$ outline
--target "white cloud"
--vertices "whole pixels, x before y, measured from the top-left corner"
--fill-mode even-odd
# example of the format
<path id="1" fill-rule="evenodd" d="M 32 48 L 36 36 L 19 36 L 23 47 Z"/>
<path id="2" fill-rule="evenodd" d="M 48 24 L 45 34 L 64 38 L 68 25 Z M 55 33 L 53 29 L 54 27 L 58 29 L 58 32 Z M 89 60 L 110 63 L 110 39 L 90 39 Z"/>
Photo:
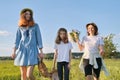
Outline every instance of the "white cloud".
<path id="1" fill-rule="evenodd" d="M 119 39 L 120 37 L 120 33 L 116 34 L 114 37 L 115 39 Z"/>
<path id="2" fill-rule="evenodd" d="M 120 32 L 118 35 L 120 36 Z"/>
<path id="3" fill-rule="evenodd" d="M 0 36 L 9 36 L 11 33 L 7 31 L 3 30 L 0 30 Z"/>

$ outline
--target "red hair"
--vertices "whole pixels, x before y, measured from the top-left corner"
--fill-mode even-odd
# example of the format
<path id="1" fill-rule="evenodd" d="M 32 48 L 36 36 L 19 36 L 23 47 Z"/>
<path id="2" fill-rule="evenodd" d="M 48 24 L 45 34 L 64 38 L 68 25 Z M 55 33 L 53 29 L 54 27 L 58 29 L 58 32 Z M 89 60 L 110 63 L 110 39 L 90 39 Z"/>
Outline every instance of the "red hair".
<path id="1" fill-rule="evenodd" d="M 30 27 L 34 25 L 35 24 L 33 18 L 33 13 L 31 9 L 26 8 L 22 10 L 20 14 L 20 19 L 18 25 L 21 27 L 25 27 L 29 26 Z M 25 12 L 28 11 L 29 11 L 31 16 L 31 18 L 28 22 L 25 18 Z"/>

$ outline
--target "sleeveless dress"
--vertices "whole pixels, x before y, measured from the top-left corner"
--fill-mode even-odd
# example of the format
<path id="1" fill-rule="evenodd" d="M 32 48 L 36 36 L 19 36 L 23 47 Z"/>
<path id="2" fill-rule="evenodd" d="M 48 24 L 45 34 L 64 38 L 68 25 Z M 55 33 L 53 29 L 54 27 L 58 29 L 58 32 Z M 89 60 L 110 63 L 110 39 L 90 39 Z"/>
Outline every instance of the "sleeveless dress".
<path id="1" fill-rule="evenodd" d="M 41 34 L 38 24 L 36 24 L 33 26 L 28 28 L 28 29 L 23 27 L 19 27 L 16 34 L 15 47 L 17 49 L 16 52 L 16 57 L 14 61 L 14 64 L 17 66 L 30 66 L 38 64 L 38 57 L 39 51 L 38 49 L 43 47 L 42 43 Z"/>

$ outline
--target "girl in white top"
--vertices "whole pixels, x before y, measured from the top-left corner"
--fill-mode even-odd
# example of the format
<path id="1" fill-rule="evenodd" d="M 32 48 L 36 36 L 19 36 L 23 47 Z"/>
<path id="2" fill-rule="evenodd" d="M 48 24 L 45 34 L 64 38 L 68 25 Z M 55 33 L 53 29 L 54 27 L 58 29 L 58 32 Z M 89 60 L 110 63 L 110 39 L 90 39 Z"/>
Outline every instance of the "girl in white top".
<path id="1" fill-rule="evenodd" d="M 58 31 L 57 37 L 55 43 L 55 47 L 54 48 L 55 50 L 53 64 L 53 69 L 55 69 L 56 59 L 57 61 L 57 68 L 58 72 L 59 80 L 63 80 L 63 68 L 64 70 L 64 80 L 69 80 L 69 74 L 71 59 L 71 53 L 72 45 L 68 40 L 67 30 L 64 28 L 60 28 Z"/>
<path id="2" fill-rule="evenodd" d="M 84 49 L 84 54 L 83 54 L 81 62 L 79 67 L 84 71 L 86 78 L 86 80 L 93 80 L 94 77 L 94 80 L 99 80 L 100 72 L 102 68 L 108 76 L 108 73 L 106 69 L 105 65 L 101 56 L 104 54 L 104 47 L 103 49 L 104 43 L 102 37 L 98 36 L 98 28 L 96 24 L 94 23 L 89 23 L 86 25 L 87 33 L 88 35 L 84 37 L 83 38 L 81 42 L 77 41 L 78 45 L 81 51 L 82 50 Z"/>

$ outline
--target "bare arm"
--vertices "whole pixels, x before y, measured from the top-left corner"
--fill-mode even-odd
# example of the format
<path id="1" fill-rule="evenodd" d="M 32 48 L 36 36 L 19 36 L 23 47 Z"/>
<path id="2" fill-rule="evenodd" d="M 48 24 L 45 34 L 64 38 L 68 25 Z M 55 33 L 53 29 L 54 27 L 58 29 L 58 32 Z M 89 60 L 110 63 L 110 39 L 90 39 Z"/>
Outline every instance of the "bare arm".
<path id="1" fill-rule="evenodd" d="M 72 55 L 71 49 L 69 52 L 69 63 L 71 63 Z"/>
<path id="2" fill-rule="evenodd" d="M 17 49 L 14 47 L 13 50 L 13 52 L 11 56 L 13 59 L 17 56 L 16 55 L 15 53 Z"/>
<path id="3" fill-rule="evenodd" d="M 39 58 L 43 59 L 44 56 L 42 48 L 39 48 L 40 52 L 39 54 Z"/>
<path id="4" fill-rule="evenodd" d="M 40 51 L 43 55 L 43 52 L 42 48 L 39 48 Z"/>
<path id="5" fill-rule="evenodd" d="M 69 62 L 68 67 L 70 70 L 71 65 L 71 61 L 72 57 L 71 49 L 69 52 Z"/>
<path id="6" fill-rule="evenodd" d="M 16 55 L 15 53 L 18 48 L 21 38 L 21 32 L 19 27 L 16 34 L 15 45 L 12 52 L 11 56 L 13 59 L 17 56 Z"/>
<path id="7" fill-rule="evenodd" d="M 77 42 L 77 43 L 80 50 L 81 52 L 84 48 L 84 47 L 79 41 L 78 39 Z"/>
<path id="8" fill-rule="evenodd" d="M 104 54 L 104 45 L 100 45 L 99 47 L 100 55 L 103 56 Z"/>
<path id="9" fill-rule="evenodd" d="M 53 69 L 55 69 L 56 62 L 57 56 L 58 55 L 57 50 L 55 50 L 53 62 Z"/>

